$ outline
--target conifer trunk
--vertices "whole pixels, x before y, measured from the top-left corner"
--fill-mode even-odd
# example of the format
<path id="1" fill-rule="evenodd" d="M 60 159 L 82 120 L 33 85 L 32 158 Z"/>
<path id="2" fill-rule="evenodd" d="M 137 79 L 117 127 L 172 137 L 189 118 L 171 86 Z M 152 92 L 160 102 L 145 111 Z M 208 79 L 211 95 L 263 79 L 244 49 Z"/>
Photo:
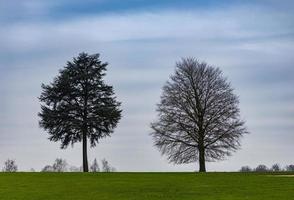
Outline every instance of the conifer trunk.
<path id="1" fill-rule="evenodd" d="M 83 148 L 82 146 L 83 150 L 83 172 L 87 172 L 89 171 L 88 169 L 88 165 L 87 150 L 87 138 L 86 133 L 83 133 Z"/>

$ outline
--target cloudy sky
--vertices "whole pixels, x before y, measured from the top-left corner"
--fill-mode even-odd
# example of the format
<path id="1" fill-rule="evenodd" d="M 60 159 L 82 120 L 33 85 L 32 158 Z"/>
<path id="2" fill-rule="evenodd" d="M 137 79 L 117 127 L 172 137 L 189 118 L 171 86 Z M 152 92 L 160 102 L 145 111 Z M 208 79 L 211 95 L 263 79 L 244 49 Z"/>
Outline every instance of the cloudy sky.
<path id="1" fill-rule="evenodd" d="M 156 117 L 155 106 L 159 101 L 162 86 L 174 71 L 176 61 L 183 57 L 192 56 L 221 68 L 232 84 L 239 98 L 242 118 L 246 120 L 246 124 L 250 133 L 242 139 L 242 149 L 223 161 L 207 164 L 208 171 L 224 171 L 237 170 L 243 165 L 255 166 L 261 163 L 269 166 L 276 162 L 282 165 L 293 163 L 294 139 L 294 26 L 294 1 L 278 0 L 249 0 L 245 1 L 193 0 L 182 1 L 170 0 L 75 0 L 0 0 L 0 167 L 7 158 L 15 159 L 21 170 L 28 170 L 32 167 L 39 171 L 45 164 L 50 164 L 58 157 L 65 158 L 71 165 L 82 166 L 82 150 L 79 144 L 64 150 L 59 150 L 60 144 L 48 141 L 46 132 L 39 128 L 37 113 L 41 110 L 38 100 L 41 90 L 41 83 L 49 83 L 67 61 L 82 51 L 101 54 L 101 59 L 108 62 L 107 82 L 113 85 L 118 98 L 123 104 L 123 118 L 112 137 L 101 140 L 97 147 L 89 150 L 89 160 L 105 158 L 120 171 L 192 171 L 198 169 L 197 163 L 182 165 L 169 164 L 165 157 L 153 146 L 149 125 Z"/>

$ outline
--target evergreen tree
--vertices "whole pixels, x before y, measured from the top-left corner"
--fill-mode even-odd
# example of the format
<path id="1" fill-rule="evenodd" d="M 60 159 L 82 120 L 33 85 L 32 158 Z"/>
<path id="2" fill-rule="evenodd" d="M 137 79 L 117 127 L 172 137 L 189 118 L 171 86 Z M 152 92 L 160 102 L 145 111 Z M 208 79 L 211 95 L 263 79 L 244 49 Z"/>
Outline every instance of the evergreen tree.
<path id="1" fill-rule="evenodd" d="M 120 102 L 117 101 L 114 95 L 113 87 L 106 84 L 103 79 L 106 69 L 107 63 L 102 63 L 99 58 L 99 54 L 89 55 L 85 53 L 81 53 L 77 58 L 73 58 L 73 61 L 67 63 L 64 69 L 60 70 L 59 75 L 48 85 L 42 84 L 42 92 L 40 98 L 41 103 L 40 122 L 40 126 L 49 132 L 49 140 L 54 141 L 61 141 L 61 148 L 66 148 L 69 144 L 73 145 L 74 143 L 82 141 L 83 149 L 83 171 L 88 173 L 87 146 L 87 139 L 89 139 L 91 147 L 95 146 L 99 139 L 110 136 L 119 121 L 121 117 Z"/>

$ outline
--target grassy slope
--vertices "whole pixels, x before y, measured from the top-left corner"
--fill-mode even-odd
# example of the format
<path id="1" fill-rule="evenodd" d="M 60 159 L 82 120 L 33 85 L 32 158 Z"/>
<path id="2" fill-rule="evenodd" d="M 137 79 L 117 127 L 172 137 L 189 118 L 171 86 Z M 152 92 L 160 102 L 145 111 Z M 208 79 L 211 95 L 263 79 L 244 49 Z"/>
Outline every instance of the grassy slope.
<path id="1" fill-rule="evenodd" d="M 252 173 L 209 173 L 205 174 L 185 173 L 89 173 L 85 174 L 79 173 L 0 173 L 0 200 L 41 200 L 39 199 L 49 200 L 55 199 L 62 200 L 72 200 L 83 199 L 88 200 L 97 199 L 101 200 L 106 199 L 133 200 L 155 199 L 182 200 L 188 199 L 207 200 L 217 200 L 228 199 L 237 200 L 241 199 L 260 200 L 272 200 L 270 199 L 289 200 L 294 199 L 294 177 L 278 177 Z"/>

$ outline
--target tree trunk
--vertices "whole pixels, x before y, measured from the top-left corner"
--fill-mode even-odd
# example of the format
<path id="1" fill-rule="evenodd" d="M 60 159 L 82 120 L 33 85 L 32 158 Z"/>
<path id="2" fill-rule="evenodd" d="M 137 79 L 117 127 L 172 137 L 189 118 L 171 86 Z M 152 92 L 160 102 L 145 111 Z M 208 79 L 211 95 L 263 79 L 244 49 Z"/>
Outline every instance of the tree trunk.
<path id="1" fill-rule="evenodd" d="M 83 172 L 88 172 L 89 170 L 88 171 L 88 166 L 87 151 L 87 137 L 85 131 L 83 134 Z"/>
<path id="2" fill-rule="evenodd" d="M 83 126 L 82 132 L 83 134 L 83 172 L 87 172 L 89 171 L 88 166 L 87 149 L 87 131 L 88 133 L 87 121 L 88 111 L 87 113 L 88 101 L 88 92 L 87 83 L 86 85 L 85 92 L 84 103 L 84 107 Z"/>
<path id="3" fill-rule="evenodd" d="M 206 172 L 205 161 L 205 151 L 204 147 L 200 147 L 199 150 L 199 172 Z"/>
<path id="4" fill-rule="evenodd" d="M 200 129 L 199 138 L 198 148 L 199 154 L 199 172 L 206 172 L 205 161 L 205 155 L 204 138 L 204 132 L 202 128 L 203 121 L 203 117 L 201 118 L 200 119 L 200 123 L 201 125 L 199 129 Z"/>

